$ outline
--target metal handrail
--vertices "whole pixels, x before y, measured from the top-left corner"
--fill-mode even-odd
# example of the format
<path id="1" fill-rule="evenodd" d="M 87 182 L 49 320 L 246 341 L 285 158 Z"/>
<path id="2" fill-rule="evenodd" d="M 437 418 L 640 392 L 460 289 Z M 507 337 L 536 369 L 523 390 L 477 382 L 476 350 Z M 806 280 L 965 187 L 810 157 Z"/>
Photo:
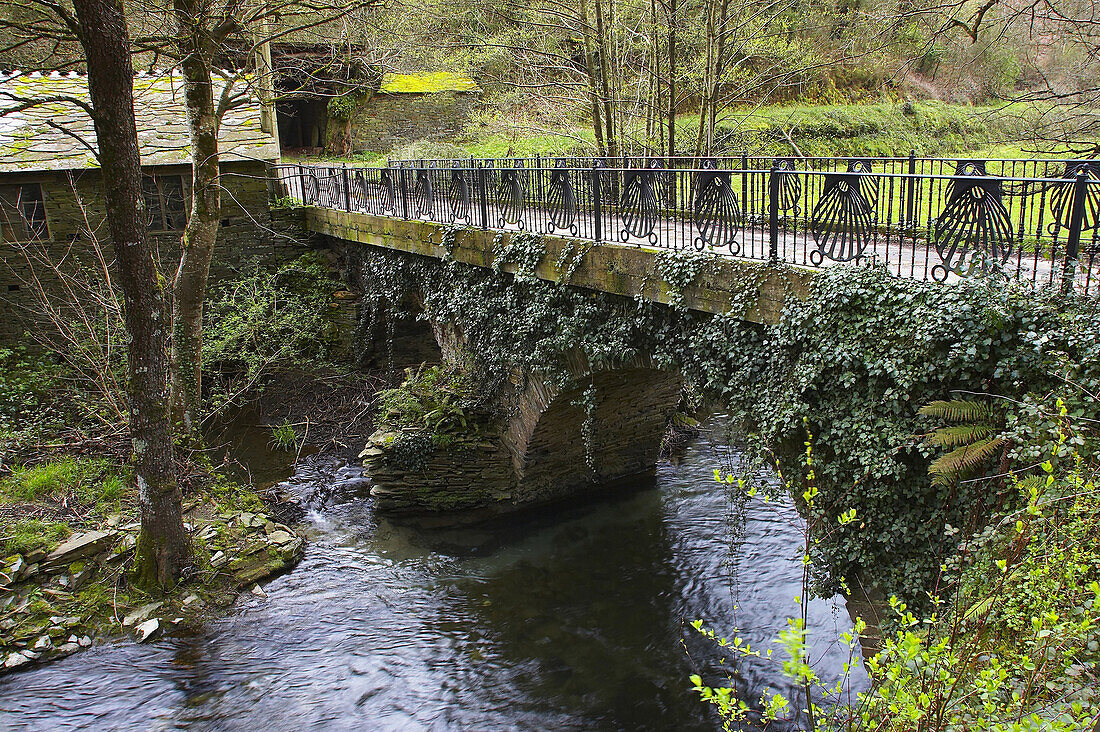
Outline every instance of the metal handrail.
<path id="1" fill-rule="evenodd" d="M 317 165 L 286 165 L 276 168 L 277 181 L 287 195 L 306 204 L 393 217 L 507 231 L 523 231 L 674 249 L 693 248 L 736 256 L 810 266 L 878 260 L 902 276 L 942 281 L 958 278 L 972 268 L 1010 272 L 1032 282 L 1089 293 L 1099 290 L 1093 281 L 1100 272 L 1100 161 L 1012 161 L 1012 171 L 1022 164 L 1024 173 L 1062 164 L 1055 175 L 994 175 L 988 161 L 857 157 L 817 158 L 833 169 L 798 168 L 801 159 L 742 157 L 739 168 L 724 168 L 713 158 L 650 159 L 639 165 L 608 166 L 606 159 L 584 159 L 586 166 L 564 165 L 562 159 L 534 158 L 538 165 L 525 165 L 520 159 L 405 161 L 384 168 Z M 916 171 L 917 163 L 936 164 L 939 170 Z M 904 169 L 881 169 L 890 161 L 907 163 Z M 675 167 L 672 163 L 690 161 L 691 167 Z"/>

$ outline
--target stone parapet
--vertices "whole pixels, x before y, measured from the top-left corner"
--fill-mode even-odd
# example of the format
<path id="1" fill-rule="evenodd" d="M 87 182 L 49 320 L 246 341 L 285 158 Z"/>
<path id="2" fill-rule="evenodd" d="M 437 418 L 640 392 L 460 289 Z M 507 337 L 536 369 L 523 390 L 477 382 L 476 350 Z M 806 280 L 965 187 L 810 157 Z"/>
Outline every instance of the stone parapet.
<path id="1" fill-rule="evenodd" d="M 540 279 L 557 282 L 567 275 L 559 262 L 578 259 L 567 276 L 569 285 L 630 297 L 641 297 L 660 303 L 676 302 L 689 309 L 715 314 L 729 314 L 750 322 L 770 324 L 778 322 L 788 297 L 806 297 L 816 271 L 783 263 L 771 263 L 712 255 L 693 283 L 677 293 L 659 275 L 658 257 L 667 250 L 569 239 L 544 234 L 541 238 L 546 252 L 533 272 Z M 310 207 L 306 212 L 306 222 L 310 231 L 342 240 L 438 258 L 450 256 L 459 262 L 484 267 L 492 267 L 497 236 L 512 237 L 516 234 L 472 229 L 459 230 L 449 254 L 443 246 L 444 227 L 437 223 L 396 219 L 360 213 Z M 510 263 L 502 265 L 502 270 L 514 272 L 517 266 Z"/>

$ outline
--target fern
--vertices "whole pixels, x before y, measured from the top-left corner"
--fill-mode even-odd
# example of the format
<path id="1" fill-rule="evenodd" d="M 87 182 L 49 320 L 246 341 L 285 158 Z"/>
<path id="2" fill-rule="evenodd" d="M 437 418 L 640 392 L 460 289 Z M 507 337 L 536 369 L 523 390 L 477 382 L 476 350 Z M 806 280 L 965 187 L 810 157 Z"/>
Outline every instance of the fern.
<path id="1" fill-rule="evenodd" d="M 1005 439 L 1000 437 L 988 437 L 956 449 L 939 457 L 930 464 L 929 471 L 933 478 L 933 485 L 949 485 L 956 481 L 976 474 L 993 459 L 999 456 L 1006 443 Z"/>
<path id="2" fill-rule="evenodd" d="M 989 437 L 995 432 L 990 424 L 961 424 L 953 426 L 940 428 L 928 435 L 927 442 L 945 448 L 954 448 L 970 444 Z"/>
<path id="3" fill-rule="evenodd" d="M 999 424 L 1003 426 L 1003 418 L 989 401 L 969 399 L 958 399 L 948 401 L 940 400 L 932 402 L 918 409 L 920 415 L 950 424 L 936 428 L 925 436 L 926 442 L 949 451 L 932 462 L 928 469 L 935 485 L 948 485 L 962 479 L 977 476 L 996 458 L 1000 456 L 1007 444 L 1004 438 L 997 436 Z"/>
<path id="4" fill-rule="evenodd" d="M 958 424 L 968 422 L 988 422 L 993 419 L 994 413 L 992 406 L 986 402 L 971 400 L 956 400 L 948 401 L 938 400 L 929 403 L 918 410 L 919 415 Z"/>

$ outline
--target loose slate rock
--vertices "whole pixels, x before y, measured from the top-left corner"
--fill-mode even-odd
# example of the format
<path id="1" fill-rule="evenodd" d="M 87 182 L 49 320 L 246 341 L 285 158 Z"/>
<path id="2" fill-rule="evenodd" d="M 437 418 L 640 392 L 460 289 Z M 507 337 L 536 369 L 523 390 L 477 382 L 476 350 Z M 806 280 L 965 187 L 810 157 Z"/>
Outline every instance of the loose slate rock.
<path id="1" fill-rule="evenodd" d="M 9 669 L 16 668 L 30 662 L 32 658 L 20 652 L 8 654 L 4 661 L 4 668 Z"/>
<path id="2" fill-rule="evenodd" d="M 49 571 L 68 564 L 74 561 L 106 549 L 113 543 L 116 534 L 99 531 L 92 531 L 73 536 L 48 555 L 44 561 L 43 568 Z"/>
<path id="3" fill-rule="evenodd" d="M 125 628 L 138 623 L 141 623 L 147 619 L 163 605 L 163 602 L 155 602 L 143 606 L 125 616 L 122 623 Z"/>
<path id="4" fill-rule="evenodd" d="M 143 643 L 152 639 L 160 630 L 160 623 L 158 618 L 152 618 L 142 623 L 135 628 L 138 642 Z"/>

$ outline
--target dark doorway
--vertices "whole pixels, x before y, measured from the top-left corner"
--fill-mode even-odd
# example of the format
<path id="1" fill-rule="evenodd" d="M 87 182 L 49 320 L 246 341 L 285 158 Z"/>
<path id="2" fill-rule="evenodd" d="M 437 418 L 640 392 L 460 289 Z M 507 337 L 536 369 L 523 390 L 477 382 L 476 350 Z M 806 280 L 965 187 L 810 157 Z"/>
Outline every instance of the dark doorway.
<path id="1" fill-rule="evenodd" d="M 294 98 L 281 100 L 277 105 L 277 111 L 280 143 L 281 149 L 302 148 L 323 148 L 325 144 L 327 121 L 327 99 Z"/>

